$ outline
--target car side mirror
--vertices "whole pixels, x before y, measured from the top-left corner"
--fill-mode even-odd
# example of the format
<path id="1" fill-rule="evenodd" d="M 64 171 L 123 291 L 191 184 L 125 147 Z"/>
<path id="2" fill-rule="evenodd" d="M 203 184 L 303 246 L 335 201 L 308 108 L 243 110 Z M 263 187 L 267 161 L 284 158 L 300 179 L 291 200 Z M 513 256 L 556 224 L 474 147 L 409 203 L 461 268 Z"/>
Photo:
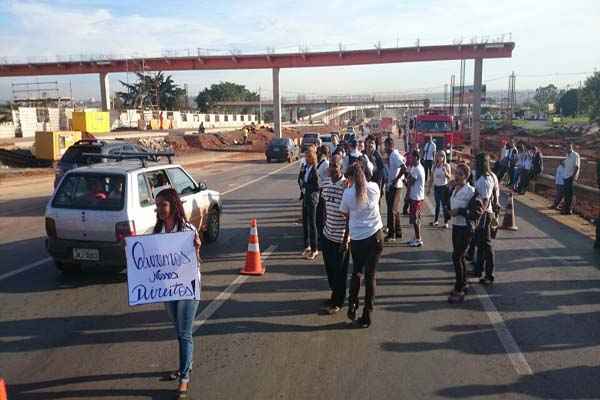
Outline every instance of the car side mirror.
<path id="1" fill-rule="evenodd" d="M 198 191 L 202 191 L 207 190 L 207 186 L 206 182 L 202 181 L 198 183 L 198 188 L 197 186 Z"/>

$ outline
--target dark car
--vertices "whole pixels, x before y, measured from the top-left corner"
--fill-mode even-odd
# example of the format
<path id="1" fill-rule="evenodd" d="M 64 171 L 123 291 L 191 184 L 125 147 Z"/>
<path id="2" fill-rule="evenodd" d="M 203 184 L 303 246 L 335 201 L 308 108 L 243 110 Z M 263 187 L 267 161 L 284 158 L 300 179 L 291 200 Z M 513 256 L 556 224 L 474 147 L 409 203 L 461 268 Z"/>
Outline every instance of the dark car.
<path id="1" fill-rule="evenodd" d="M 56 187 L 66 172 L 77 167 L 115 160 L 86 156 L 83 154 L 89 153 L 101 155 L 117 155 L 121 153 L 147 153 L 147 150 L 140 146 L 119 140 L 110 141 L 106 141 L 94 139 L 86 139 L 77 142 L 68 148 L 59 162 L 55 171 L 55 176 L 54 187 Z"/>
<path id="2" fill-rule="evenodd" d="M 305 133 L 303 136 L 301 150 L 303 152 L 305 152 L 308 146 L 313 144 L 318 147 L 322 144 L 319 133 Z"/>
<path id="3" fill-rule="evenodd" d="M 271 141 L 268 146 L 265 153 L 267 162 L 271 162 L 271 160 L 286 161 L 291 162 L 294 160 L 299 159 L 299 148 L 291 139 L 287 138 L 276 138 Z"/>

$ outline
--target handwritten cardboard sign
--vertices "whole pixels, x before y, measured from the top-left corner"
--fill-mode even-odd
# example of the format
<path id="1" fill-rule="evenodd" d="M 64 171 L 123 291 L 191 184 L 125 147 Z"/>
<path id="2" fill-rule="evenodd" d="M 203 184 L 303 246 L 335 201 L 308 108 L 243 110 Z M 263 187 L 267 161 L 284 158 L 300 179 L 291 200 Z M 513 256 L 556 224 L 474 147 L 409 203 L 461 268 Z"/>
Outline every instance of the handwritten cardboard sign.
<path id="1" fill-rule="evenodd" d="M 185 231 L 174 233 L 134 236 L 125 238 L 128 282 L 129 306 L 170 301 L 200 299 L 200 275 L 194 242 L 195 231 Z"/>

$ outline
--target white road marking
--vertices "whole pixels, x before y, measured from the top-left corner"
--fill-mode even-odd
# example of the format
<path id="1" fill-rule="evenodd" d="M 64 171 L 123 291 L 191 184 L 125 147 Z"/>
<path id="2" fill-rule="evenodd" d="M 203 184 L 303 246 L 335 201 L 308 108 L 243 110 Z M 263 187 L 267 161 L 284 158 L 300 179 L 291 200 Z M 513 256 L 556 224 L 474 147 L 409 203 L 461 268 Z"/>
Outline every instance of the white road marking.
<path id="1" fill-rule="evenodd" d="M 490 297 L 487 291 L 483 286 L 477 285 L 472 285 L 472 287 L 477 294 L 480 301 L 485 312 L 509 358 L 517 374 L 522 375 L 532 375 L 533 373 L 531 368 L 505 323 L 502 317 Z M 434 209 L 432 204 L 427 196 L 425 202 L 433 215 Z"/>
<path id="2" fill-rule="evenodd" d="M 223 196 L 230 193 L 260 181 L 285 169 L 297 163 L 297 160 L 296 162 L 288 164 L 265 175 L 247 182 L 234 188 L 228 190 L 220 194 Z"/>
<path id="3" fill-rule="evenodd" d="M 515 370 L 520 375 L 532 375 L 533 373 L 528 363 L 515 340 L 506 325 L 503 319 L 486 291 L 483 287 L 476 285 L 471 286 L 479 296 L 478 297 L 485 311 Z"/>
<path id="4" fill-rule="evenodd" d="M 198 329 L 226 302 L 249 277 L 248 275 L 240 275 L 231 282 L 227 288 L 208 304 L 197 317 L 196 321 L 194 323 L 194 332 Z M 262 255 L 262 262 L 266 261 L 273 253 L 276 249 L 278 245 L 274 244 L 268 247 L 266 251 Z"/>
<path id="5" fill-rule="evenodd" d="M 0 281 L 8 278 L 20 273 L 37 267 L 51 261 L 52 259 L 51 257 L 47 257 L 45 258 L 27 265 L 12 271 L 8 272 L 4 274 L 0 275 Z"/>

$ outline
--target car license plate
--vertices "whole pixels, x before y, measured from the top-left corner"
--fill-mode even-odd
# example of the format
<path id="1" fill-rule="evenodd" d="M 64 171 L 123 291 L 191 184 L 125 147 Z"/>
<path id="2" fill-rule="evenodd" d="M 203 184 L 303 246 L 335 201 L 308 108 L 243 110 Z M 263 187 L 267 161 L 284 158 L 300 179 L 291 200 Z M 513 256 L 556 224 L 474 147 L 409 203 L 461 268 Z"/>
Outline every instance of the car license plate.
<path id="1" fill-rule="evenodd" d="M 100 257 L 99 250 L 97 249 L 74 248 L 73 248 L 73 259 L 75 260 L 94 261 L 99 261 Z"/>

